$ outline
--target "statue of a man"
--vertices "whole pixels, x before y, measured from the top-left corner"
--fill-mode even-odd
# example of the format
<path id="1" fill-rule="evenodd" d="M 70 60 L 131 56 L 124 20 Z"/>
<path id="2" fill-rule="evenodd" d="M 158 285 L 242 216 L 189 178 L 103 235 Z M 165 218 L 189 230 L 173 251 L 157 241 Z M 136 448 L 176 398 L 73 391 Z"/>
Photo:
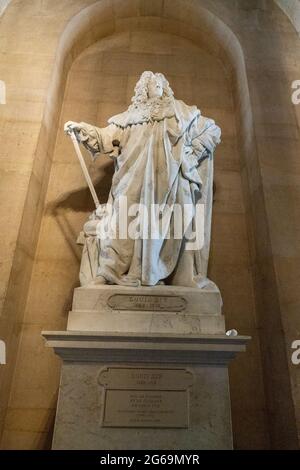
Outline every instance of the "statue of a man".
<path id="1" fill-rule="evenodd" d="M 220 141 L 220 129 L 213 120 L 202 116 L 200 110 L 174 98 L 172 90 L 163 74 L 146 71 L 141 76 L 136 85 L 132 103 L 126 111 L 110 118 L 107 127 L 101 128 L 82 122 L 76 123 L 70 121 L 65 124 L 65 131 L 73 130 L 79 142 L 85 146 L 94 158 L 104 154 L 114 155 L 115 171 L 107 204 L 119 216 L 121 211 L 121 202 L 126 198 L 129 223 L 134 218 L 129 208 L 139 206 L 145 208 L 139 210 L 139 227 L 146 228 L 155 220 L 154 225 L 164 220 L 164 231 L 158 237 L 143 231 L 141 236 L 120 236 L 121 229 L 120 222 L 123 217 L 115 217 L 115 236 L 103 238 L 98 235 L 101 231 L 97 225 L 106 224 L 109 218 L 103 205 L 94 215 L 88 225 L 93 227 L 93 233 L 89 232 L 94 238 L 92 245 L 99 247 L 99 254 L 93 283 L 135 286 L 153 286 L 159 284 L 166 284 L 191 287 L 203 287 L 212 282 L 207 279 L 207 268 L 209 252 L 212 199 L 213 167 L 213 150 Z M 190 235 L 195 229 L 196 208 L 202 204 L 203 240 L 201 246 L 190 247 Z M 181 235 L 175 234 L 184 225 L 175 206 L 183 211 L 188 208 L 189 216 Z M 158 206 L 158 217 L 152 216 Z"/>

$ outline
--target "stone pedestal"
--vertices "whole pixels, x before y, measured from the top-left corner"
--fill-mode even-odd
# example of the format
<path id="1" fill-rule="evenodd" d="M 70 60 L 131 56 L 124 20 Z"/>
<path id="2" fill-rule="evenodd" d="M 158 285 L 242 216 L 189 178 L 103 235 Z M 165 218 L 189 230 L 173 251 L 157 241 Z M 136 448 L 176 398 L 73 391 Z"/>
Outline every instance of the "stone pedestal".
<path id="1" fill-rule="evenodd" d="M 136 289 L 117 286 L 96 286 L 75 289 L 73 306 L 69 316 L 67 332 L 42 332 L 47 342 L 63 360 L 60 389 L 53 442 L 53 449 L 230 449 L 232 445 L 229 390 L 227 364 L 240 351 L 245 351 L 246 336 L 229 337 L 225 335 L 224 320 L 221 311 L 221 298 L 218 290 L 180 288 L 163 286 Z"/>

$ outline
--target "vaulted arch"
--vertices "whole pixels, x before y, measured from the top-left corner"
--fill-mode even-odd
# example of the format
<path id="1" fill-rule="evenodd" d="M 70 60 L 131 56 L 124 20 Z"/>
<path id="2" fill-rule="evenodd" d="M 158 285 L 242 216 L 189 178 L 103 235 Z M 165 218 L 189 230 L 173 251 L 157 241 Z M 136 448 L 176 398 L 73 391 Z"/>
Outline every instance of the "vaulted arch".
<path id="1" fill-rule="evenodd" d="M 252 444 L 266 442 L 269 438 L 283 447 L 295 442 L 295 416 L 292 402 L 278 295 L 278 282 L 274 270 L 274 262 L 269 233 L 270 218 L 266 214 L 264 194 L 266 185 L 262 184 L 261 170 L 257 147 L 257 135 L 267 119 L 262 110 L 265 97 L 274 105 L 268 93 L 269 86 L 258 93 L 255 83 L 257 70 L 252 63 L 265 64 L 264 47 L 279 54 L 271 57 L 268 78 L 285 69 L 280 62 L 285 56 L 280 45 L 282 16 L 274 27 L 265 13 L 274 2 L 262 2 L 266 9 L 261 16 L 259 26 L 247 23 L 245 10 L 249 9 L 255 15 L 260 15 L 261 9 L 253 10 L 249 2 L 224 2 L 220 0 L 164 0 L 152 2 L 148 0 L 78 0 L 74 2 L 45 2 L 46 8 L 55 16 L 55 4 L 65 11 L 52 22 L 41 15 L 39 29 L 45 28 L 44 40 L 54 36 L 53 46 L 47 58 L 47 44 L 39 49 L 29 33 L 32 26 L 29 1 L 26 12 L 28 21 L 23 21 L 22 14 L 18 17 L 21 32 L 18 45 L 24 54 L 23 77 L 26 69 L 28 43 L 35 47 L 35 53 L 30 58 L 35 65 L 40 59 L 39 72 L 44 67 L 52 72 L 45 86 L 42 107 L 30 157 L 33 161 L 26 196 L 19 223 L 15 228 L 17 243 L 14 238 L 10 245 L 18 247 L 12 257 L 13 272 L 10 276 L 6 305 L 6 318 L 10 321 L 7 335 L 16 338 L 15 331 L 19 332 L 25 310 L 25 327 L 19 351 L 15 377 L 23 376 L 23 352 L 27 347 L 31 355 L 36 344 L 43 350 L 38 340 L 40 332 L 40 315 L 45 320 L 45 304 L 52 308 L 49 295 L 55 296 L 54 284 L 49 281 L 46 259 L 53 246 L 46 248 L 42 254 L 36 249 L 41 220 L 48 218 L 47 207 L 43 218 L 45 196 L 48 184 L 68 75 L 74 61 L 90 47 L 102 41 L 110 41 L 121 32 L 147 31 L 154 36 L 158 33 L 182 38 L 206 50 L 223 63 L 234 97 L 238 151 L 241 157 L 241 172 L 248 225 L 249 247 L 251 262 L 249 269 L 255 280 L 253 292 L 259 319 L 258 325 L 251 324 L 254 340 L 249 360 L 253 375 L 247 373 L 244 384 L 239 371 L 246 368 L 240 363 L 235 370 L 249 397 L 254 389 L 250 378 L 260 374 L 254 369 L 260 361 L 264 362 L 264 378 L 267 410 L 254 408 L 252 413 L 239 409 L 240 421 L 244 421 L 251 431 Z M 69 274 L 67 265 L 60 282 L 65 290 L 61 300 L 65 312 L 57 314 L 55 322 L 63 321 L 75 277 L 74 273 Z M 32 385 L 38 395 L 45 383 L 56 386 L 55 379 L 34 374 L 29 368 L 28 375 L 32 374 Z M 240 319 L 245 312 L 243 295 L 237 288 L 229 302 L 232 312 L 238 303 Z M 12 1 L 0 23 L 11 13 L 5 31 L 9 30 L 14 21 L 13 15 L 18 12 L 18 1 Z M 11 375 L 0 384 L 4 391 L 3 411 L 8 400 L 14 359 L 10 359 Z M 286 150 L 286 136 L 290 130 L 284 124 L 276 127 L 276 137 L 281 134 L 283 139 L 282 146 Z M 26 104 L 29 88 L 22 91 L 22 105 L 17 109 L 29 114 Z M 55 364 L 41 355 L 38 365 L 42 371 Z M 273 392 L 277 369 L 280 367 L 281 381 L 275 398 Z M 273 37 L 278 33 L 278 48 L 271 47 L 268 28 L 272 29 Z M 268 140 L 260 157 L 265 159 L 271 154 Z M 236 236 L 234 223 L 227 228 L 226 236 Z M 23 147 L 14 146 L 13 156 L 23 151 L 26 143 L 23 138 Z M 48 395 L 43 400 L 50 407 L 55 407 Z M 22 418 L 19 402 L 11 401 Z M 10 142 L 14 140 L 16 127 L 12 127 Z M 243 325 L 248 328 L 250 323 L 245 314 Z M 37 281 L 42 278 L 45 283 L 40 290 Z M 259 436 L 256 441 L 256 422 L 259 422 Z M 22 381 L 15 384 L 15 388 L 22 388 Z M 243 36 L 244 23 L 249 28 Z M 260 344 L 256 332 L 261 331 Z M 38 9 L 36 5 L 32 7 L 33 14 Z M 249 417 L 253 413 L 255 426 Z M 17 344 L 15 340 L 14 352 L 16 356 Z M 265 394 L 259 398 L 263 404 Z M 63 256 L 63 249 L 56 257 Z M 253 396 L 259 395 L 256 388 Z M 293 57 L 289 64 L 293 68 Z M 276 340 L 272 344 L 273 332 Z M 15 91 L 18 85 L 13 81 Z M 50 430 L 48 423 L 44 429 Z M 49 264 L 51 270 L 55 263 Z"/>

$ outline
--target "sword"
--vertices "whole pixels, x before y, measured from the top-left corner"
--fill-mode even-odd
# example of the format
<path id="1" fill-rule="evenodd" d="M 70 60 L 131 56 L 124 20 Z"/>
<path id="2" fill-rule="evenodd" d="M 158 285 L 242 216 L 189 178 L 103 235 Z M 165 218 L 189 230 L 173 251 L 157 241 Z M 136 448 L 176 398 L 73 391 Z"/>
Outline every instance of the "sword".
<path id="1" fill-rule="evenodd" d="M 94 187 L 83 157 L 79 146 L 77 138 L 75 134 L 74 130 L 70 129 L 69 134 L 71 137 L 72 141 L 74 145 L 75 151 L 79 160 L 83 173 L 87 183 L 93 199 L 96 209 L 100 206 L 100 203 Z"/>

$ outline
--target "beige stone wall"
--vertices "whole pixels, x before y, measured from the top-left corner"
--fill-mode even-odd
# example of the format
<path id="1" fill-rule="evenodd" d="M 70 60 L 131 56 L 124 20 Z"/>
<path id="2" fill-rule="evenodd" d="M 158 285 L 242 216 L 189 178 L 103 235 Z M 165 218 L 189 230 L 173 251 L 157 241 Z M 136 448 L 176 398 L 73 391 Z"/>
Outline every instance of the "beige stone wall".
<path id="1" fill-rule="evenodd" d="M 57 53 L 59 39 L 68 20 L 81 9 L 92 2 L 77 1 L 65 2 L 63 6 L 60 1 L 42 2 L 36 1 L 22 2 L 12 0 L 6 8 L 0 20 L 0 77 L 6 84 L 6 104 L 0 107 L 0 133 L 1 147 L 0 170 L 1 180 L 0 187 L 1 197 L 0 218 L 5 229 L 1 233 L 1 243 L 2 253 L 0 269 L 0 325 L 1 337 L 6 343 L 8 364 L 0 369 L 0 434 L 3 425 L 17 353 L 29 284 L 49 174 L 53 149 L 54 145 L 66 70 L 66 66 Z"/>
<path id="2" fill-rule="evenodd" d="M 164 0 L 122 0 L 21 2 L 12 0 L 0 20 L 0 76 L 7 84 L 7 104 L 0 107 L 1 173 L 1 208 L 3 261 L 0 272 L 2 309 L 0 320 L 0 336 L 7 341 L 8 365 L 0 368 L 0 424 L 6 418 L 2 446 L 9 448 L 42 448 L 48 446 L 56 400 L 60 364 L 44 347 L 40 337 L 41 328 L 59 329 L 64 326 L 73 288 L 76 284 L 80 251 L 73 242 L 91 204 L 70 144 L 57 128 L 64 119 L 83 119 L 104 125 L 106 117 L 127 105 L 136 76 L 147 67 L 166 72 L 179 98 L 197 104 L 223 126 L 225 138 L 216 155 L 216 178 L 217 190 L 214 211 L 211 275 L 221 287 L 225 302 L 224 309 L 229 327 L 236 327 L 254 338 L 249 351 L 232 365 L 231 380 L 235 442 L 238 447 L 296 447 L 300 428 L 299 370 L 290 361 L 290 342 L 299 336 L 298 294 L 299 264 L 299 203 L 298 167 L 300 110 L 290 102 L 291 81 L 299 78 L 299 39 L 288 19 L 272 0 Z M 90 169 L 98 183 L 100 196 L 104 198 L 112 169 L 105 161 Z M 183 47 L 185 40 L 193 41 L 194 48 L 190 58 Z M 111 94 L 110 79 L 116 80 L 117 93 Z M 99 98 L 96 108 L 90 101 L 94 91 Z M 68 70 L 73 62 L 66 93 L 64 88 Z M 131 31 L 143 31 L 139 41 Z M 74 63 L 79 53 L 94 44 Z M 209 67 L 203 65 L 203 57 L 208 57 Z M 63 114 L 58 121 L 64 96 Z M 112 39 L 99 39 L 112 34 Z M 190 73 L 183 73 L 184 65 Z"/>
<path id="3" fill-rule="evenodd" d="M 298 170 L 294 169 L 295 155 L 300 153 L 299 113 L 300 109 L 292 104 L 291 95 L 291 84 L 299 75 L 299 40 L 295 31 L 288 20 L 272 2 L 265 2 L 263 12 L 258 15 L 261 21 L 258 35 L 253 29 L 252 21 L 246 23 L 239 35 L 243 47 L 246 63 L 253 123 L 252 129 L 254 138 L 244 150 L 244 164 L 242 172 L 248 181 L 247 211 L 249 223 L 249 232 L 252 236 L 252 254 L 257 312 L 257 323 L 259 330 L 263 364 L 267 411 L 272 447 L 295 448 L 299 439 L 299 369 L 291 363 L 291 342 L 299 336 L 299 316 L 296 312 L 299 295 L 293 288 L 299 275 L 298 253 L 299 241 L 298 221 L 299 215 L 297 202 L 299 195 L 296 181 L 299 177 Z"/>

